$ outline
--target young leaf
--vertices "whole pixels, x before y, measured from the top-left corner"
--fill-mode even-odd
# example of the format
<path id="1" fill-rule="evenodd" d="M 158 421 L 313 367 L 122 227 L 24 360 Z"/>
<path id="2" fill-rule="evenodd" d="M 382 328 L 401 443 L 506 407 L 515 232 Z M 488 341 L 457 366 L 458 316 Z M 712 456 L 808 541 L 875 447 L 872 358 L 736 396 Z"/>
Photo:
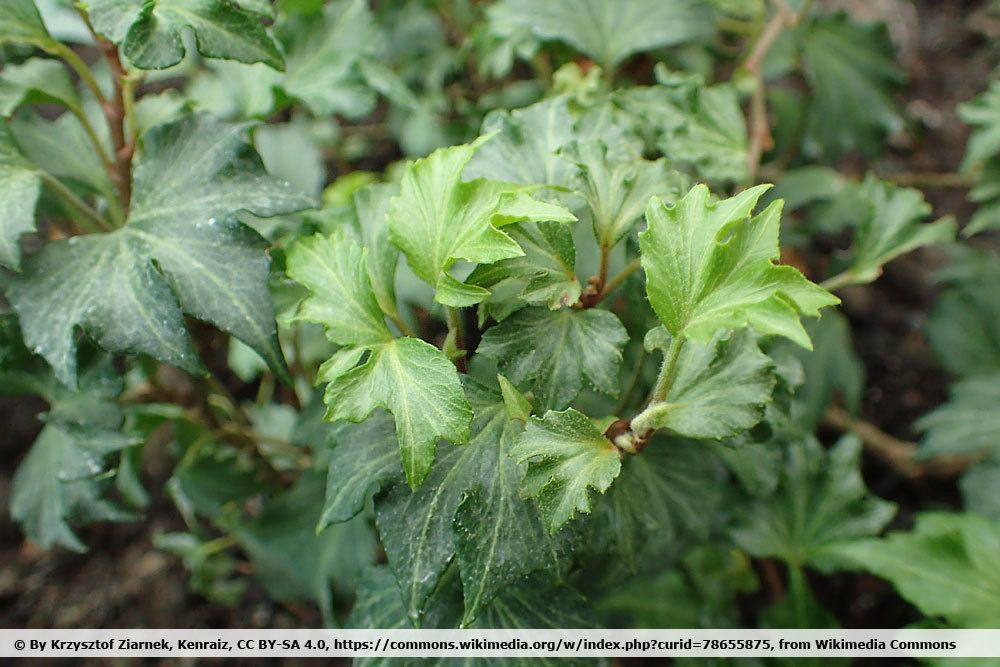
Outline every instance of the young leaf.
<path id="1" fill-rule="evenodd" d="M 1000 372 L 968 378 L 954 384 L 949 390 L 949 401 L 918 420 L 915 427 L 924 433 L 920 451 L 923 456 L 931 457 L 941 455 L 973 453 L 983 451 L 1000 451 L 997 435 L 1000 431 L 1000 413 L 996 409 L 1000 395 Z"/>
<path id="2" fill-rule="evenodd" d="M 466 306 L 483 300 L 487 294 L 485 290 L 464 285 L 446 273 L 458 258 L 486 264 L 524 254 L 519 245 L 498 227 L 521 221 L 539 222 L 543 221 L 570 222 L 576 219 L 565 207 L 532 199 L 525 188 L 483 179 L 466 182 L 461 181 L 462 172 L 476 150 L 489 136 L 470 144 L 437 150 L 428 157 L 409 164 L 403 176 L 400 195 L 392 200 L 389 218 L 390 238 L 403 252 L 415 274 L 436 288 L 436 300 L 446 305 Z"/>
<path id="3" fill-rule="evenodd" d="M 437 348 L 415 338 L 395 339 L 387 326 L 370 283 L 365 251 L 345 234 L 335 234 L 329 238 L 315 237 L 300 240 L 288 250 L 287 274 L 311 292 L 298 306 L 294 319 L 322 324 L 330 341 L 345 347 L 322 369 L 321 379 L 330 382 L 325 393 L 328 420 L 345 419 L 356 422 L 364 421 L 379 406 L 393 413 L 405 474 L 413 489 L 423 481 L 434 459 L 435 443 L 441 437 L 459 445 L 468 441 L 471 413 L 461 387 L 455 367 Z M 366 351 L 369 357 L 360 366 L 356 365 Z"/>
<path id="4" fill-rule="evenodd" d="M 529 421 L 523 434 L 512 447 L 511 454 L 518 462 L 528 462 L 528 471 L 521 488 L 523 496 L 537 498 L 542 518 L 549 531 L 554 532 L 575 516 L 576 512 L 591 513 L 589 488 L 604 493 L 621 471 L 621 453 L 586 416 L 575 410 L 569 409 L 562 412 L 547 411 L 542 419 L 534 417 Z"/>
<path id="5" fill-rule="evenodd" d="M 895 532 L 882 539 L 862 541 L 841 546 L 838 552 L 856 567 L 869 571 L 892 582 L 901 595 L 928 616 L 941 616 L 955 628 L 993 628 L 1000 622 L 1000 524 L 972 513 L 956 514 L 929 512 L 918 515 L 912 532 Z"/>
<path id="6" fill-rule="evenodd" d="M 48 59 L 32 58 L 19 65 L 6 65 L 0 75 L 0 116 L 9 117 L 17 107 L 27 104 L 54 103 L 63 105 L 78 115 L 83 113 L 79 99 L 65 67 L 59 61 Z"/>
<path id="7" fill-rule="evenodd" d="M 838 303 L 838 299 L 809 281 L 794 267 L 777 265 L 781 202 L 774 202 L 758 215 L 751 217 L 750 213 L 768 185 L 751 188 L 729 199 L 710 202 L 708 188 L 699 184 L 671 208 L 654 197 L 646 212 L 648 228 L 639 235 L 642 261 L 650 304 L 670 334 L 707 342 L 717 330 L 751 326 L 763 333 L 785 336 L 804 347 L 810 348 L 809 339 L 799 320 L 799 314 L 818 316 L 820 308 Z"/>
<path id="8" fill-rule="evenodd" d="M 806 149 L 830 159 L 852 150 L 860 150 L 870 156 L 878 152 L 884 136 L 902 130 L 903 122 L 891 93 L 906 79 L 894 61 L 893 48 L 884 25 L 865 26 L 854 22 L 844 14 L 816 18 L 801 30 L 799 37 L 805 75 L 813 94 L 807 124 L 805 142 Z"/>
<path id="9" fill-rule="evenodd" d="M 689 185 L 688 179 L 681 174 L 670 169 L 664 159 L 652 162 L 636 157 L 624 160 L 609 159 L 607 146 L 597 141 L 583 144 L 573 142 L 561 153 L 579 167 L 579 189 L 590 207 L 594 232 L 600 246 L 607 248 L 614 247 L 643 215 L 651 197 L 657 196 L 668 202 L 676 201 Z"/>
<path id="10" fill-rule="evenodd" d="M 746 179 L 748 138 L 737 92 L 733 86 L 726 84 L 707 86 L 701 76 L 678 74 L 658 67 L 656 71 L 658 86 L 629 88 L 619 94 L 620 104 L 631 117 L 635 127 L 651 146 L 660 151 L 672 165 L 689 167 L 696 175 L 711 181 L 741 181 Z"/>
<path id="11" fill-rule="evenodd" d="M 689 342 L 681 352 L 674 380 L 664 401 L 654 403 L 632 420 L 632 427 L 636 432 L 665 428 L 679 435 L 701 439 L 731 437 L 756 425 L 763 417 L 765 406 L 770 402 L 775 383 L 773 361 L 759 350 L 753 334 L 748 331 L 719 333 L 707 346 Z M 669 345 L 669 336 L 661 326 L 647 333 L 645 344 L 648 349 L 661 348 L 665 353 Z"/>
<path id="12" fill-rule="evenodd" d="M 734 541 L 755 557 L 779 557 L 792 566 L 801 567 L 807 564 L 825 571 L 839 564 L 838 558 L 845 545 L 876 534 L 891 520 L 896 510 L 896 506 L 869 493 L 859 472 L 860 442 L 855 436 L 845 436 L 831 449 L 825 452 L 812 435 L 788 442 L 781 486 L 774 496 L 759 500 L 743 511 L 739 525 L 733 532 Z"/>
<path id="13" fill-rule="evenodd" d="M 399 249 L 389 241 L 388 214 L 391 197 L 399 193 L 395 185 L 375 184 L 364 188 L 355 193 L 353 199 L 361 237 L 369 254 L 368 270 L 372 288 L 379 305 L 386 314 L 398 315 L 395 292 L 395 280 L 399 259 Z"/>
<path id="14" fill-rule="evenodd" d="M 621 0 L 615 4 L 596 0 L 552 0 L 543 4 L 525 0 L 504 0 L 491 8 L 489 15 L 492 30 L 502 37 L 509 37 L 521 30 L 529 30 L 541 40 L 557 40 L 565 42 L 592 58 L 605 69 L 613 71 L 619 63 L 632 54 L 698 39 L 711 34 L 713 27 L 711 8 L 697 0 Z"/>
<path id="15" fill-rule="evenodd" d="M 945 218 L 930 224 L 921 222 L 931 213 L 931 206 L 924 201 L 922 193 L 915 189 L 895 187 L 869 175 L 860 189 L 861 196 L 869 208 L 866 214 L 858 224 L 848 268 L 829 281 L 839 285 L 871 282 L 881 275 L 883 266 L 894 258 L 920 247 L 952 241 L 955 236 L 956 224 L 953 218 Z"/>
<path id="16" fill-rule="evenodd" d="M 476 414 L 471 442 L 463 448 L 451 448 L 439 458 L 423 486 L 412 494 L 405 486 L 398 485 L 376 500 L 378 526 L 387 555 L 398 580 L 407 612 L 414 624 L 419 624 L 426 604 L 453 557 L 460 565 L 464 602 L 463 624 L 468 625 L 505 586 L 532 572 L 542 570 L 562 571 L 567 563 L 567 547 L 573 533 L 564 532 L 552 537 L 544 530 L 534 506 L 518 496 L 518 488 L 524 476 L 524 467 L 510 458 L 512 444 L 523 429 L 522 422 L 508 418 L 506 408 L 497 394 L 471 383 L 469 387 Z"/>
<path id="17" fill-rule="evenodd" d="M 259 15 L 245 11 L 235 4 L 221 0 L 105 0 L 87 0 L 84 4 L 95 30 L 121 46 L 123 53 L 133 65 L 141 69 L 163 69 L 177 64 L 184 58 L 186 51 L 182 37 L 185 27 L 193 31 L 198 52 L 205 57 L 229 59 L 247 63 L 262 62 L 276 69 L 283 69 L 284 61 L 280 51 L 261 23 Z"/>
<path id="18" fill-rule="evenodd" d="M 35 230 L 35 207 L 41 191 L 42 180 L 37 170 L 19 151 L 6 125 L 0 125 L 0 265 L 15 269 L 19 268 L 21 255 L 19 243 L 20 235 Z"/>
<path id="19" fill-rule="evenodd" d="M 543 308 L 525 308 L 485 332 L 477 352 L 496 360 L 501 371 L 514 385 L 531 387 L 541 410 L 565 408 L 582 390 L 585 383 L 608 395 L 617 395 L 620 385 L 621 351 L 628 339 L 628 334 L 616 316 L 609 311 L 597 309 L 561 309 L 553 312 Z"/>
<path id="20" fill-rule="evenodd" d="M 309 207 L 310 200 L 265 175 L 259 159 L 242 138 L 247 126 L 226 124 L 199 115 L 149 131 L 145 137 L 143 158 L 134 170 L 134 197 L 126 226 L 111 233 L 82 236 L 47 244 L 43 249 L 25 260 L 23 272 L 11 279 L 7 295 L 21 319 L 26 341 L 54 367 L 58 379 L 73 387 L 76 376 L 76 331 L 77 326 L 110 352 L 143 352 L 195 374 L 203 371 L 182 320 L 184 312 L 217 325 L 253 348 L 280 374 L 285 373 L 267 288 L 268 262 L 260 236 L 237 221 L 234 213 L 243 209 L 264 217 Z"/>

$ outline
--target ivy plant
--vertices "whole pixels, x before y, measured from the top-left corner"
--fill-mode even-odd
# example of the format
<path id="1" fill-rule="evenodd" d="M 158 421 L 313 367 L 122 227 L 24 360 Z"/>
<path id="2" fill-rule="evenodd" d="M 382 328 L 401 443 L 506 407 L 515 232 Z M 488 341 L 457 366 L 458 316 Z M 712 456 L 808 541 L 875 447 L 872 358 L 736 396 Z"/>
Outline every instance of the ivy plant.
<path id="1" fill-rule="evenodd" d="M 838 293 L 879 279 L 887 263 L 909 252 L 954 240 L 956 220 L 928 221 L 932 208 L 920 191 L 869 175 L 861 178 L 834 171 L 841 155 L 878 156 L 906 122 L 895 93 L 904 80 L 884 28 L 804 2 L 697 0 L 406 1 L 194 0 L 46 2 L 0 0 L 0 288 L 0 390 L 43 398 L 42 429 L 21 456 L 10 490 L 10 513 L 27 539 L 44 549 L 101 549 L 89 523 L 141 520 L 168 496 L 178 530 L 149 536 L 149 546 L 175 555 L 198 593 L 220 604 L 238 604 L 249 585 L 288 605 L 308 602 L 318 615 L 303 621 L 360 627 L 728 627 L 744 621 L 736 604 L 766 585 L 772 598 L 751 613 L 755 624 L 810 627 L 837 623 L 810 583 L 820 576 L 867 570 L 892 582 L 923 614 L 958 627 L 997 624 L 999 611 L 986 603 L 997 572 L 999 450 L 993 438 L 1000 360 L 995 257 L 965 252 L 939 278 L 946 289 L 929 323 L 929 338 L 956 382 L 948 402 L 919 421 L 922 457 L 978 455 L 960 483 L 973 513 L 929 513 L 881 539 L 897 508 L 867 488 L 859 466 L 873 426 L 855 427 L 864 379 Z M 996 85 L 961 112 L 976 127 L 965 165 L 982 180 L 971 196 L 985 205 L 965 233 L 993 229 Z M 170 460 L 159 476 L 146 463 Z M 957 597 L 941 605 L 942 584 Z"/>

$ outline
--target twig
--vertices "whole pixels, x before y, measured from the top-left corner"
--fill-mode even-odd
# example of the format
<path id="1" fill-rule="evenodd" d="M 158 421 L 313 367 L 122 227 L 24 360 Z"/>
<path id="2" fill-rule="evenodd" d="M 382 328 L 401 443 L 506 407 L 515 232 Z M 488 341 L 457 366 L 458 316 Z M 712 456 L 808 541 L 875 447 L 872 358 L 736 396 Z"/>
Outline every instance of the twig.
<path id="1" fill-rule="evenodd" d="M 597 284 L 600 276 L 595 276 L 588 280 L 587 286 L 584 290 L 578 303 L 574 304 L 574 308 L 584 309 L 594 307 L 606 298 L 616 289 L 633 273 L 641 268 L 641 260 L 637 258 L 630 262 L 617 274 L 600 287 Z"/>
<path id="2" fill-rule="evenodd" d="M 952 478 L 960 474 L 977 460 L 975 457 L 946 456 L 922 461 L 916 459 L 918 448 L 917 444 L 899 439 L 886 433 L 870 422 L 854 418 L 845 410 L 837 406 L 829 406 L 824 415 L 823 421 L 826 425 L 845 432 L 852 432 L 861 438 L 865 447 L 873 454 L 888 464 L 898 472 L 909 479 L 919 479 L 929 477 Z"/>

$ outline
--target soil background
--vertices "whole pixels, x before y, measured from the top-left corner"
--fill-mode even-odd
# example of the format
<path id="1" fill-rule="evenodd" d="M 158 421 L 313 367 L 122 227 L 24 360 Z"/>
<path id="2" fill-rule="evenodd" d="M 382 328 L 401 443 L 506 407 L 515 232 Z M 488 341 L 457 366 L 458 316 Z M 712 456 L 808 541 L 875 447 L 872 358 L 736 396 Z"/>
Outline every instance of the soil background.
<path id="1" fill-rule="evenodd" d="M 239 605 L 229 608 L 209 602 L 190 590 L 187 573 L 178 558 L 156 550 L 151 542 L 157 533 L 183 529 L 182 521 L 160 490 L 169 472 L 164 453 L 150 455 L 143 480 L 154 501 L 143 522 L 97 525 L 79 530 L 91 552 L 79 555 L 63 550 L 44 552 L 25 541 L 6 513 L 12 475 L 41 427 L 36 416 L 46 405 L 36 399 L 0 399 L 0 583 L 0 626 L 9 628 L 72 627 L 249 628 L 319 627 L 319 614 L 311 608 L 289 608 L 269 600 L 253 583 Z M 893 138 L 891 151 L 873 167 L 879 175 L 957 172 L 969 131 L 956 116 L 956 106 L 985 89 L 996 61 L 987 33 L 1000 31 L 983 16 L 984 1 L 936 0 L 837 0 L 826 4 L 842 6 L 859 15 L 886 19 L 910 80 L 901 97 L 913 122 L 904 135 Z M 913 420 L 943 402 L 950 379 L 933 358 L 922 330 L 936 294 L 928 273 L 945 260 L 942 250 L 919 251 L 893 262 L 875 284 L 844 291 L 844 309 L 853 327 L 855 347 L 868 370 L 862 417 L 898 438 L 913 440 Z M 920 617 L 881 581 L 868 576 L 846 575 L 813 580 L 816 593 L 846 627 L 897 627 Z M 874 493 L 899 503 L 901 510 L 895 524 L 906 527 L 917 509 L 958 507 L 959 497 L 953 481 L 909 481 L 875 458 L 865 457 L 864 474 Z M 963 223 L 971 213 L 964 189 L 921 185 L 937 216 L 953 213 Z M 838 167 L 859 176 L 870 165 L 847 159 Z"/>

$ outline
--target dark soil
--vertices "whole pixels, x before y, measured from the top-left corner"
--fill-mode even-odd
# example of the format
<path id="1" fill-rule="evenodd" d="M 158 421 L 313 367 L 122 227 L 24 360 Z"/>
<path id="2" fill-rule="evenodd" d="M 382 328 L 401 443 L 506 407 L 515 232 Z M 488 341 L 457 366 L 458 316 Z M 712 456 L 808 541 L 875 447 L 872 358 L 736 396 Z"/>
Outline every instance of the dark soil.
<path id="1" fill-rule="evenodd" d="M 94 526 L 80 531 L 91 552 L 85 555 L 62 550 L 43 552 L 25 542 L 5 511 L 0 512 L 0 627 L 318 627 L 319 615 L 310 609 L 286 609 L 251 587 L 239 606 L 229 608 L 208 602 L 191 591 L 180 559 L 153 549 L 154 534 L 183 528 L 169 501 L 159 492 L 168 471 L 161 465 L 144 480 L 155 501 L 144 522 Z M 956 117 L 955 106 L 984 89 L 995 61 L 973 19 L 984 3 L 968 1 L 840 0 L 839 5 L 857 5 L 859 11 L 880 12 L 894 22 L 893 34 L 911 79 L 902 97 L 916 123 L 905 136 L 894 138 L 892 153 L 875 167 L 880 175 L 955 172 L 961 161 L 968 129 Z M 920 251 L 893 263 L 876 284 L 844 291 L 844 309 L 853 326 L 855 347 L 866 366 L 868 387 L 863 400 L 863 417 L 894 436 L 914 440 L 913 420 L 944 401 L 949 378 L 936 362 L 922 332 L 936 293 L 928 272 L 945 260 L 941 250 Z M 914 621 L 917 614 L 876 578 L 846 575 L 813 580 L 816 592 L 846 627 L 894 627 Z M 959 498 L 953 481 L 913 482 L 903 478 L 877 459 L 867 459 L 863 470 L 870 487 L 878 494 L 901 504 L 898 525 L 906 526 L 915 510 L 931 507 L 957 507 Z M 12 475 L 40 427 L 35 416 L 45 405 L 34 399 L 0 400 L 0 419 L 5 435 L 0 441 L 0 505 L 6 509 Z M 971 214 L 964 190 L 928 186 L 925 190 L 937 215 L 954 214 L 963 222 Z"/>

